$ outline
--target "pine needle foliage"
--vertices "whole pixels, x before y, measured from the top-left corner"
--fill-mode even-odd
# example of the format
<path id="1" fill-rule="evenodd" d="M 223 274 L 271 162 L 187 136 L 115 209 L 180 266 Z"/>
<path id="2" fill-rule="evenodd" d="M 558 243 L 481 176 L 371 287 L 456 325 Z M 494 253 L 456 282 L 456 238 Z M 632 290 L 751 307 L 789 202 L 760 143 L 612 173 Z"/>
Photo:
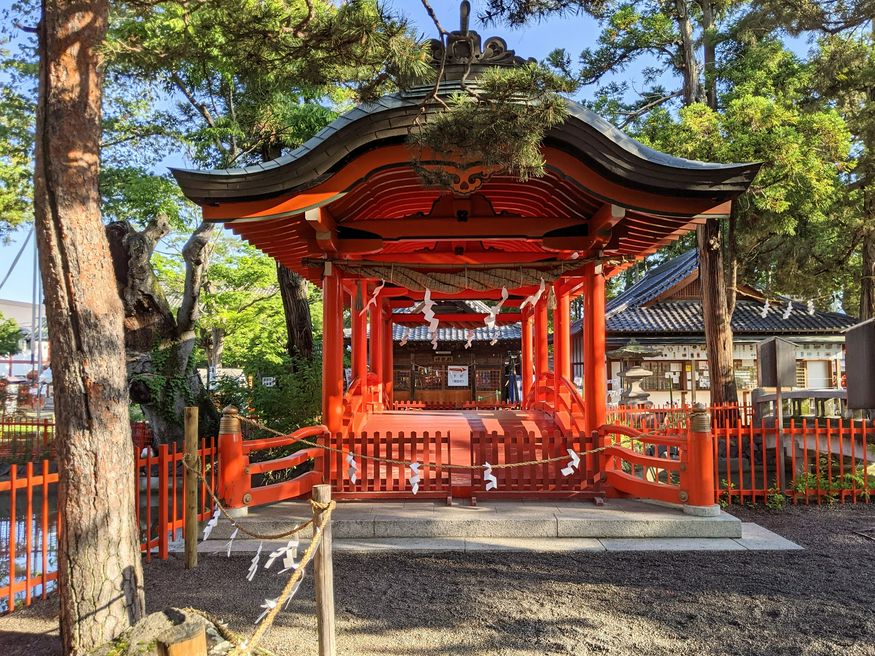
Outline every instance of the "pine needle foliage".
<path id="1" fill-rule="evenodd" d="M 425 182 L 435 185 L 446 185 L 446 175 L 423 167 L 423 153 L 429 151 L 439 158 L 446 158 L 463 165 L 479 164 L 491 172 L 511 174 L 524 181 L 530 178 L 543 176 L 545 163 L 541 150 L 541 145 L 548 131 L 565 120 L 567 113 L 566 101 L 561 94 L 573 91 L 570 81 L 537 64 L 530 63 L 511 68 L 489 67 L 462 91 L 452 94 L 438 112 L 430 113 L 411 136 L 412 142 L 420 149 L 417 167 Z"/>

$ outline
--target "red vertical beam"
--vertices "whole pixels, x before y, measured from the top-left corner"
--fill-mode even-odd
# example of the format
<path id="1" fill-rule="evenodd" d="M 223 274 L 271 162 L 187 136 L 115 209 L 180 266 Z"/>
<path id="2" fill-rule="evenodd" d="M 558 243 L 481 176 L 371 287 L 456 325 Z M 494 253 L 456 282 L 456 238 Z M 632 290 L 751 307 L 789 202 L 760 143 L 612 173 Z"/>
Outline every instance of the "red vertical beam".
<path id="1" fill-rule="evenodd" d="M 385 328 L 382 308 L 379 302 L 376 305 L 372 306 L 369 312 L 370 334 L 369 342 L 370 354 L 370 370 L 375 375 L 377 383 L 375 388 L 371 391 L 372 399 L 378 403 L 382 403 L 383 397 L 383 355 L 384 343 L 383 332 Z"/>
<path id="2" fill-rule="evenodd" d="M 323 375 L 322 396 L 323 422 L 328 428 L 330 433 L 334 435 L 342 430 L 344 381 L 343 374 L 343 294 L 341 277 L 332 269 L 332 263 L 326 265 L 326 274 L 323 279 Z M 326 464 L 331 461 L 326 459 Z"/>
<path id="3" fill-rule="evenodd" d="M 521 365 L 523 401 L 528 404 L 531 401 L 530 396 L 530 389 L 534 375 L 533 356 L 532 318 L 530 313 L 527 312 L 523 314 L 522 322 L 521 347 Z"/>
<path id="4" fill-rule="evenodd" d="M 554 365 L 558 372 L 558 375 L 570 381 L 572 379 L 571 364 L 570 319 L 570 295 L 566 292 L 559 293 L 559 285 L 557 280 L 556 287 L 556 293 L 557 301 L 554 313 Z M 560 347 L 557 351 L 557 342 Z"/>
<path id="5" fill-rule="evenodd" d="M 394 360 L 393 355 L 394 343 L 392 333 L 393 332 L 392 313 L 391 307 L 387 303 L 383 303 L 382 322 L 383 320 L 383 361 L 382 366 L 383 402 L 387 405 L 391 404 L 393 396 L 394 370 Z"/>
<path id="6" fill-rule="evenodd" d="M 353 372 L 354 378 L 358 379 L 363 397 L 367 397 L 366 391 L 367 379 L 367 314 L 362 312 L 367 288 L 365 282 L 361 282 L 356 288 L 351 305 Z"/>
<path id="7" fill-rule="evenodd" d="M 592 431 L 605 423 L 607 411 L 607 375 L 605 357 L 605 278 L 600 264 L 591 264 L 586 267 L 585 279 L 584 330 L 584 394 L 587 417 L 586 421 L 587 431 Z"/>
<path id="8" fill-rule="evenodd" d="M 538 379 L 545 375 L 549 372 L 548 359 L 548 326 L 547 303 L 546 295 L 543 295 L 541 299 L 535 307 L 534 314 L 535 365 L 536 375 Z"/>

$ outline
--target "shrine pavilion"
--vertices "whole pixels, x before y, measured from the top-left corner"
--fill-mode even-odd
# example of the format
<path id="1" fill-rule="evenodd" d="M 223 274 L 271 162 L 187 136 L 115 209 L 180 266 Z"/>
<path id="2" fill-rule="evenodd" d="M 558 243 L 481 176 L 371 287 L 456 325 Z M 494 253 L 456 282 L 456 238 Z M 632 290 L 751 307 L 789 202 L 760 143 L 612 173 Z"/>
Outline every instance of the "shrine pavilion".
<path id="1" fill-rule="evenodd" d="M 409 143 L 409 133 L 416 116 L 443 111 L 429 96 L 433 83 L 388 95 L 343 114 L 306 143 L 278 159 L 244 168 L 207 171 L 173 170 L 184 195 L 202 207 L 204 220 L 221 224 L 323 290 L 323 422 L 338 446 L 362 435 L 434 432 L 452 435 L 450 457 L 471 459 L 471 431 L 522 432 L 534 440 L 547 433 L 568 437 L 589 435 L 606 421 L 605 280 L 691 230 L 706 219 L 729 216 L 732 200 L 747 189 L 758 169 L 758 164 L 714 164 L 675 158 L 642 145 L 579 104 L 569 100 L 567 119 L 548 133 L 542 147 L 546 174 L 526 181 L 436 152 L 424 154 Z M 466 408 L 423 412 L 396 409 L 392 338 L 406 327 L 426 330 L 434 336 L 433 350 L 462 349 L 464 341 L 440 344 L 438 329 L 492 330 L 518 323 L 522 397 L 520 410 L 482 410 Z M 463 18 L 461 29 L 448 35 L 446 53 L 441 41 L 433 41 L 435 66 L 444 58 L 440 95 L 449 94 L 490 66 L 511 67 L 526 63 L 497 36 L 482 41 Z M 583 354 L 585 377 L 582 396 L 572 382 L 570 302 L 581 295 L 584 299 Z M 450 175 L 453 184 L 445 187 L 426 185 L 415 167 L 416 158 Z M 344 385 L 344 312 L 349 307 L 351 319 L 352 383 Z M 450 301 L 479 301 L 481 312 L 440 311 Z M 580 486 L 592 481 L 591 472 L 583 471 Z M 552 313 L 552 359 L 548 330 Z"/>

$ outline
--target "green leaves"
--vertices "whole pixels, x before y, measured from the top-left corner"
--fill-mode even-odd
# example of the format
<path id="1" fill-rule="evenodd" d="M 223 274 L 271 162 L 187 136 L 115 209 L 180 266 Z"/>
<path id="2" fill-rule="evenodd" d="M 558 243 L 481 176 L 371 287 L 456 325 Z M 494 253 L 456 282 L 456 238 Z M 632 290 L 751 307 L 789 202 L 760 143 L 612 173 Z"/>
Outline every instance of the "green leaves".
<path id="1" fill-rule="evenodd" d="M 0 314 L 0 354 L 5 355 L 16 355 L 19 351 L 19 342 L 24 336 L 17 323 L 12 318 L 7 318 Z"/>
<path id="2" fill-rule="evenodd" d="M 512 174 L 523 180 L 544 175 L 544 162 L 541 152 L 541 144 L 546 133 L 564 120 L 567 114 L 566 102 L 560 93 L 571 91 L 573 87 L 569 80 L 535 64 L 511 68 L 489 68 L 473 82 L 468 93 L 459 92 L 450 97 L 445 109 L 432 114 L 411 138 L 418 147 L 450 158 L 462 164 L 479 163 L 488 169 Z M 420 169 L 428 182 L 444 184 L 439 174 Z"/>

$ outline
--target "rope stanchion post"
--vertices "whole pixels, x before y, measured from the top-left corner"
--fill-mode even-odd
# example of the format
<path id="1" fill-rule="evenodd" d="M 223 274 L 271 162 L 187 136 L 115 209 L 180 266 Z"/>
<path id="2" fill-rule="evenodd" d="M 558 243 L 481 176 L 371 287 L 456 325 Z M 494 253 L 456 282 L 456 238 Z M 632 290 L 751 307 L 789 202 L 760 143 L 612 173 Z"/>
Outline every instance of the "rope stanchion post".
<path id="1" fill-rule="evenodd" d="M 313 505 L 313 522 L 314 540 L 321 530 L 321 540 L 314 558 L 314 582 L 316 603 L 319 656 L 335 656 L 336 652 L 332 549 L 332 537 L 330 513 L 323 512 L 331 503 L 331 485 L 323 484 L 314 486 L 312 495 Z"/>
<path id="2" fill-rule="evenodd" d="M 687 498 L 684 501 L 683 509 L 685 513 L 697 516 L 715 516 L 720 514 L 720 507 L 715 500 L 713 437 L 711 430 L 711 416 L 703 404 L 697 402 L 690 416 L 688 439 L 688 457 L 687 468 L 685 472 Z"/>
<path id="3" fill-rule="evenodd" d="M 243 451 L 243 440 L 238 409 L 233 406 L 228 406 L 223 410 L 218 438 L 220 467 L 219 474 L 219 496 L 229 515 L 233 517 L 242 517 L 248 514 L 248 498 L 251 485 L 251 478 L 248 472 L 248 463 Z"/>
<path id="4" fill-rule="evenodd" d="M 185 569 L 192 569 L 197 566 L 198 558 L 197 548 L 198 536 L 198 446 L 198 407 L 186 407 L 184 413 L 184 452 L 183 456 L 186 467 L 184 472 L 185 496 L 184 537 Z"/>

